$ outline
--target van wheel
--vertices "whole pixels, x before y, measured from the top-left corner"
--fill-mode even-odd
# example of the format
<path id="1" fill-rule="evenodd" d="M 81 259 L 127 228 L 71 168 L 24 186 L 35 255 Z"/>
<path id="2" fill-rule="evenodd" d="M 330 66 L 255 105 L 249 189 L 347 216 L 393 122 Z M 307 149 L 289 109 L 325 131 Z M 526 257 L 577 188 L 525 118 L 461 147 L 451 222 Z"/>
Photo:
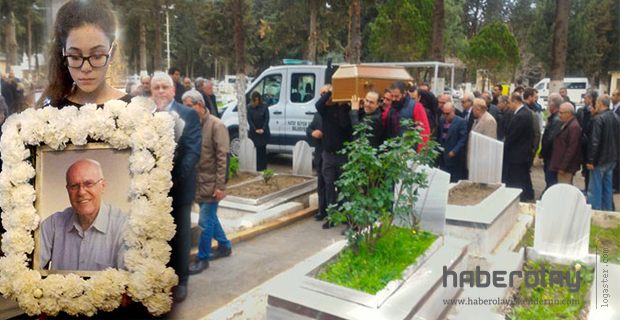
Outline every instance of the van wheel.
<path id="1" fill-rule="evenodd" d="M 238 130 L 235 130 L 230 132 L 230 152 L 233 156 L 238 157 L 240 152 L 240 142 Z"/>

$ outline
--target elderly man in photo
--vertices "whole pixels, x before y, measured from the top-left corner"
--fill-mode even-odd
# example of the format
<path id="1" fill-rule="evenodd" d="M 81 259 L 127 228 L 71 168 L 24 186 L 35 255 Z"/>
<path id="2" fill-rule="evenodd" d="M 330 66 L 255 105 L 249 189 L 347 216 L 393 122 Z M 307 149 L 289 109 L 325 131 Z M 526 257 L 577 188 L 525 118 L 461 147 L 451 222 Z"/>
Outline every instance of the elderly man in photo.
<path id="1" fill-rule="evenodd" d="M 106 187 L 106 182 L 100 165 L 97 161 L 89 159 L 82 159 L 73 163 L 66 172 L 66 186 L 71 206 L 46 218 L 42 223 L 40 240 L 41 250 L 41 266 L 54 270 L 79 270 L 98 271 L 110 268 L 124 269 L 124 254 L 127 249 L 122 236 L 129 216 L 106 203 L 102 203 L 102 195 Z"/>
<path id="2" fill-rule="evenodd" d="M 182 302 L 186 297 L 189 272 L 191 241 L 191 209 L 196 191 L 196 166 L 200 158 L 201 148 L 201 127 L 199 117 L 195 110 L 175 101 L 175 84 L 170 76 L 162 72 L 155 72 L 151 82 L 151 97 L 157 106 L 157 112 L 168 112 L 176 119 L 175 128 L 175 139 L 177 143 L 174 158 L 174 166 L 172 170 L 172 178 L 173 184 L 169 194 L 172 198 L 172 214 L 176 228 L 176 233 L 170 243 L 172 250 L 170 263 L 179 277 L 179 284 L 173 290 L 173 298 L 175 302 Z"/>

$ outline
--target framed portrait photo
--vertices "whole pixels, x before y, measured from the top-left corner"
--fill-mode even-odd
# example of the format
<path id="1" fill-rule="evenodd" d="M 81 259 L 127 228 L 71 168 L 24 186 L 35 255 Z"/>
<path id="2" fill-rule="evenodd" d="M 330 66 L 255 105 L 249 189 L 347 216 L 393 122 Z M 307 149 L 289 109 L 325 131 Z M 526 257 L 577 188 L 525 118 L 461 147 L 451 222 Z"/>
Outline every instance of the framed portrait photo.
<path id="1" fill-rule="evenodd" d="M 0 145 L 3 163 L 0 175 L 0 204 L 5 231 L 2 235 L 2 255 L 0 259 L 0 293 L 17 301 L 21 309 L 29 315 L 45 314 L 52 317 L 63 311 L 70 315 L 93 316 L 98 310 L 111 311 L 119 307 L 124 296 L 143 304 L 154 315 L 162 315 L 170 310 L 172 304 L 171 289 L 179 281 L 173 269 L 166 266 L 170 258 L 169 240 L 174 236 L 175 227 L 171 213 L 172 200 L 168 194 L 172 185 L 171 174 L 175 147 L 174 134 L 174 119 L 168 112 L 155 112 L 154 103 L 145 98 L 134 98 L 129 104 L 119 100 L 108 101 L 101 109 L 93 104 L 76 107 L 30 109 L 10 117 L 5 121 Z"/>
<path id="2" fill-rule="evenodd" d="M 35 232 L 35 249 L 33 259 L 33 269 L 41 270 L 41 274 L 56 273 L 74 273 L 84 276 L 92 276 L 92 271 L 98 271 L 110 268 L 123 268 L 126 248 L 122 236 L 126 227 L 130 208 L 129 188 L 130 184 L 129 159 L 131 149 L 118 150 L 105 143 L 89 143 L 84 146 L 68 146 L 63 150 L 54 150 L 46 146 L 36 147 L 36 166 L 35 187 L 37 198 L 35 206 L 40 217 L 40 226 Z M 86 231 L 81 230 L 80 220 L 82 214 L 86 223 L 91 222 Z M 93 221 L 89 221 L 89 215 L 96 215 Z M 86 244 L 84 238 L 89 240 Z"/>

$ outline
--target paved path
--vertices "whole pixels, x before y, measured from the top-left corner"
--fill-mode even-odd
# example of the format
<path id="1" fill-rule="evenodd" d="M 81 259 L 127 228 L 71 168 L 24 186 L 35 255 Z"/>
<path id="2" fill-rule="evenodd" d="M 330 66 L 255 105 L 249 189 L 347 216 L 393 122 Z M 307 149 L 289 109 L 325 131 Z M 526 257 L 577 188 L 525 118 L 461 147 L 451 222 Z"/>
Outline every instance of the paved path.
<path id="1" fill-rule="evenodd" d="M 233 247 L 233 253 L 231 257 L 212 262 L 210 268 L 197 275 L 191 276 L 189 282 L 189 292 L 187 300 L 174 306 L 169 318 L 174 319 L 198 319 L 210 313 L 248 291 L 280 273 L 289 269 L 297 263 L 319 251 L 334 242 L 342 239 L 341 228 L 334 228 L 327 230 L 322 230 L 320 222 L 316 222 L 313 218 L 307 218 L 284 228 L 275 230 L 239 244 Z"/>

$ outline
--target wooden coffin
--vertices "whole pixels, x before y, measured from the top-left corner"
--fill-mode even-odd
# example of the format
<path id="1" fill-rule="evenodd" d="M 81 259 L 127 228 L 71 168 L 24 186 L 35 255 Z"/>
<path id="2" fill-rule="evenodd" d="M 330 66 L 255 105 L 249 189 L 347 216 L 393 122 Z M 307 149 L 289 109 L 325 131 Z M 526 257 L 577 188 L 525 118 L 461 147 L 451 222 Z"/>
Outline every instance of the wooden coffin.
<path id="1" fill-rule="evenodd" d="M 405 81 L 412 81 L 412 78 L 404 67 L 392 66 L 377 66 L 360 64 L 358 65 L 341 65 L 332 76 L 332 101 L 350 101 L 353 94 L 363 98 L 370 89 L 378 91 L 381 96 L 384 89 L 389 88 L 391 84 L 398 80 Z"/>

